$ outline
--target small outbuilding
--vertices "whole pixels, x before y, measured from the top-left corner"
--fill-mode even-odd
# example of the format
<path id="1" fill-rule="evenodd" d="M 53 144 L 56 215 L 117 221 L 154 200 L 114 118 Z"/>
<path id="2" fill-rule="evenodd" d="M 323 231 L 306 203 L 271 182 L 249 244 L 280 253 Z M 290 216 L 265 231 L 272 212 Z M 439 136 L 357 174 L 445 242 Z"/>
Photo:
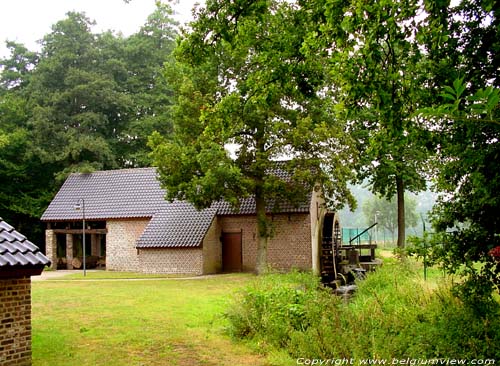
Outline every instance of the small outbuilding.
<path id="1" fill-rule="evenodd" d="M 0 217 L 0 366 L 20 366 L 31 365 L 31 276 L 40 275 L 45 267 L 51 264 L 48 258 L 40 252 L 39 248 Z"/>

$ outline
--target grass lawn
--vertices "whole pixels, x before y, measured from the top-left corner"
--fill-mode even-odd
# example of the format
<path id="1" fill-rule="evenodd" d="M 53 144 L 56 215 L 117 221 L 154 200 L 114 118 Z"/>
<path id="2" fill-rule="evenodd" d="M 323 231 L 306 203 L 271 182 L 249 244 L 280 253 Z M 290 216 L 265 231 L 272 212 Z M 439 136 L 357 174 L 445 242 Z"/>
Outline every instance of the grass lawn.
<path id="1" fill-rule="evenodd" d="M 33 366 L 103 365 L 108 366 L 128 365 L 132 366 L 177 365 L 231 365 L 242 366 L 277 365 L 257 353 L 247 345 L 233 341 L 223 332 L 227 321 L 221 316 L 232 293 L 255 277 L 248 274 L 235 274 L 199 279 L 172 279 L 108 281 L 104 280 L 86 281 L 48 281 L 32 282 Z M 110 276 L 117 279 L 121 276 Z"/>

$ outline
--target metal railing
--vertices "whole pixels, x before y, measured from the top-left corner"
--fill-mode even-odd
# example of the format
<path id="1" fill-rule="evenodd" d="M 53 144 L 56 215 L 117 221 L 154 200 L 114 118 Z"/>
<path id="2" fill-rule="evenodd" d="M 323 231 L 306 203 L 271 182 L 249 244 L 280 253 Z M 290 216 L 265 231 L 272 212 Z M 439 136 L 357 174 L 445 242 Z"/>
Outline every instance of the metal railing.
<path id="1" fill-rule="evenodd" d="M 370 226 L 354 237 L 349 239 L 349 245 L 351 245 L 353 241 L 358 240 L 358 244 L 360 244 L 360 241 L 358 239 L 360 238 L 366 233 L 378 224 L 376 222 Z"/>

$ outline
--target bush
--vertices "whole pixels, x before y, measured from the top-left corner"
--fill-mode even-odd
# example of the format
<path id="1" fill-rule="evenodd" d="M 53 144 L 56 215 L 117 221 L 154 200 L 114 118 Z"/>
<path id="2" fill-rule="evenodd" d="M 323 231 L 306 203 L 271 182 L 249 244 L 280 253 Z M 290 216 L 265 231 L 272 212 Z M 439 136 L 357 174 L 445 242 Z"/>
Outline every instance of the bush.
<path id="1" fill-rule="evenodd" d="M 295 331 L 303 331 L 309 326 L 309 322 L 306 318 L 307 307 L 315 301 L 314 297 L 321 293 L 319 278 L 306 273 L 293 272 L 287 275 L 277 274 L 270 274 L 264 275 L 257 281 L 243 290 L 238 296 L 231 308 L 227 311 L 226 316 L 230 321 L 229 333 L 239 338 L 248 338 L 259 337 L 279 347 L 286 346 L 291 334 Z"/>
<path id="2" fill-rule="evenodd" d="M 452 294 L 449 286 L 443 285 L 436 290 L 432 290 L 418 279 L 419 275 L 408 265 L 399 263 L 385 266 L 359 283 L 358 291 L 352 299 L 346 302 L 321 286 L 317 277 L 308 273 L 275 274 L 263 276 L 240 294 L 227 313 L 231 332 L 235 337 L 258 340 L 279 349 L 284 348 L 293 357 L 328 359 L 335 358 L 353 358 L 357 359 L 376 358 L 383 359 L 402 358 L 500 358 L 500 314 L 497 306 L 481 317 Z"/>

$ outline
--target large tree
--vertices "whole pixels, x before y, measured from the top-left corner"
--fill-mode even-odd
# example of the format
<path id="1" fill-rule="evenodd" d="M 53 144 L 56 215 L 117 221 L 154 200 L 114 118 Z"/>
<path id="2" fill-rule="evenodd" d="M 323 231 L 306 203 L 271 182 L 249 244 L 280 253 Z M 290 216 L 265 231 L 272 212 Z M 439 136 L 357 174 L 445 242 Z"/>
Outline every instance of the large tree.
<path id="1" fill-rule="evenodd" d="M 0 190 L 0 211 L 3 218 L 12 223 L 34 240 L 42 235 L 39 227 L 33 224 L 34 218 L 38 218 L 42 214 L 42 209 L 49 201 L 52 190 L 49 186 L 52 181 L 50 176 L 53 172 L 48 165 L 42 164 L 32 149 L 33 145 L 28 121 L 31 116 L 31 112 L 26 91 L 26 87 L 29 83 L 34 69 L 38 62 L 38 55 L 26 49 L 23 45 L 12 42 L 6 42 L 11 52 L 11 56 L 0 60 L 0 67 L 2 71 L 0 75 L 0 179 L 2 183 Z"/>
<path id="2" fill-rule="evenodd" d="M 394 235 L 397 231 L 398 227 L 398 218 L 397 201 L 394 197 L 388 200 L 384 198 L 373 196 L 369 200 L 365 201 L 362 207 L 363 213 L 368 224 L 374 223 L 376 218 L 377 226 L 375 230 L 379 231 L 381 229 L 384 231 L 388 231 L 391 233 L 393 242 L 394 242 Z M 418 225 L 417 202 L 415 198 L 405 194 L 405 229 L 410 228 L 414 228 Z"/>
<path id="3" fill-rule="evenodd" d="M 33 112 L 29 122 L 32 128 L 35 148 L 42 161 L 58 166 L 61 178 L 65 178 L 68 172 L 85 169 L 106 169 L 119 167 L 112 145 L 124 128 L 132 107 L 131 97 L 121 91 L 120 76 L 126 74 L 126 70 L 113 52 L 105 52 L 100 46 L 107 35 L 96 35 L 91 32 L 92 22 L 81 13 L 68 13 L 67 18 L 56 23 L 49 34 L 43 38 L 41 58 L 32 76 L 28 89 L 30 102 Z M 119 47 L 122 40 L 112 37 L 113 46 Z"/>
<path id="4" fill-rule="evenodd" d="M 439 89 L 440 95 L 438 107 L 424 110 L 438 142 L 438 158 L 436 162 L 436 188 L 441 194 L 433 213 L 433 222 L 436 232 L 432 237 L 434 258 L 450 273 L 460 273 L 466 279 L 458 286 L 463 296 L 478 310 L 484 311 L 484 304 L 490 304 L 492 287 L 500 291 L 500 263 L 494 248 L 500 248 L 500 223 L 498 213 L 500 209 L 500 171 L 498 167 L 500 160 L 500 89 L 500 77 L 498 73 L 500 42 L 500 5 L 494 1 L 475 1 L 463 0 L 455 8 L 446 8 L 436 20 L 441 26 L 441 38 L 446 40 L 439 51 L 441 58 L 440 64 L 447 67 L 437 68 L 436 76 L 443 80 Z M 444 81 L 445 74 L 456 79 Z"/>
<path id="5" fill-rule="evenodd" d="M 149 16 L 147 22 L 137 33 L 125 38 L 110 31 L 98 34 L 92 32 L 93 22 L 82 13 L 68 13 L 67 18 L 56 23 L 51 32 L 42 39 L 42 51 L 37 64 L 31 73 L 30 81 L 26 93 L 33 111 L 30 121 L 38 154 L 43 160 L 59 166 L 61 178 L 74 171 L 150 165 L 145 142 L 154 129 L 168 132 L 168 123 L 169 89 L 163 79 L 161 71 L 164 63 L 173 49 L 176 35 L 175 23 L 170 16 L 170 7 L 159 3 L 154 13 Z"/>
<path id="6" fill-rule="evenodd" d="M 119 153 L 122 157 L 121 165 L 130 166 L 143 166 L 152 164 L 149 157 L 150 150 L 147 146 L 147 138 L 156 130 L 167 136 L 172 132 L 172 125 L 170 115 L 172 89 L 163 76 L 163 65 L 169 58 L 175 46 L 175 40 L 177 36 L 177 24 L 172 18 L 172 10 L 168 5 L 158 2 L 156 10 L 148 17 L 146 22 L 137 33 L 126 39 L 123 51 L 123 62 L 127 71 L 126 88 L 127 94 L 131 95 L 133 102 L 133 111 L 129 122 L 122 135 Z"/>
<path id="7" fill-rule="evenodd" d="M 305 55 L 302 48 L 312 20 L 306 12 L 297 12 L 295 5 L 285 1 L 210 1 L 197 12 L 195 21 L 190 25 L 192 30 L 184 35 L 166 72 L 176 92 L 176 104 L 174 114 L 174 139 L 168 139 L 156 134 L 151 140 L 156 164 L 159 168 L 162 183 L 170 199 L 187 199 L 200 208 L 209 206 L 215 201 L 223 199 L 237 207 L 240 199 L 251 195 L 255 199 L 258 223 L 257 273 L 267 271 L 267 248 L 272 229 L 265 208 L 273 202 L 287 201 L 298 202 L 309 194 L 316 184 L 322 184 L 326 191 L 326 197 L 337 204 L 352 200 L 345 183 L 351 173 L 350 142 L 345 134 L 344 126 L 333 119 L 334 111 L 333 105 L 323 101 L 320 89 L 325 71 L 322 63 Z M 275 160 L 287 158 L 290 162 L 279 165 L 288 172 L 286 181 L 274 173 Z"/>
<path id="8" fill-rule="evenodd" d="M 500 222 L 498 213 L 500 209 L 500 174 L 498 169 L 500 160 L 500 89 L 491 87 L 481 89 L 472 95 L 466 94 L 465 89 L 460 80 L 454 83 L 454 88 L 448 87 L 444 95 L 448 101 L 455 97 L 454 103 L 444 103 L 437 113 L 441 115 L 439 130 L 447 137 L 442 141 L 437 186 L 442 193 L 434 211 L 433 222 L 437 232 L 433 240 L 439 249 L 437 253 L 448 272 L 464 274 L 468 280 L 462 288 L 466 296 L 475 303 L 478 299 L 476 295 L 488 295 L 493 285 L 500 293 Z M 497 247 L 497 255 L 492 254 Z"/>
<path id="9" fill-rule="evenodd" d="M 422 8 L 422 2 L 414 0 L 398 1 L 366 1 L 356 0 L 348 1 L 330 0 L 325 2 L 302 2 L 310 9 L 319 13 L 318 30 L 319 37 L 310 39 L 309 44 L 312 54 L 324 55 L 330 66 L 329 92 L 341 111 L 357 144 L 359 157 L 356 171 L 358 181 L 368 181 L 373 192 L 389 199 L 396 195 L 398 206 L 398 247 L 403 247 L 405 242 L 405 191 L 417 192 L 425 189 L 425 168 L 429 152 L 427 148 L 428 134 L 420 121 L 414 117 L 414 111 L 429 102 L 428 64 L 421 34 L 432 30 L 423 28 L 426 18 Z"/>
<path id="10" fill-rule="evenodd" d="M 31 52 L 22 45 L 12 42 L 7 42 L 12 55 L 0 60 L 0 174 L 3 183 L 0 189 L 2 216 L 17 227 L 25 227 L 24 232 L 30 233 L 30 228 L 37 228 L 39 217 L 62 182 L 70 172 L 123 167 L 150 165 L 146 143 L 147 138 L 155 128 L 166 133 L 170 130 L 167 116 L 169 105 L 169 89 L 162 76 L 163 65 L 173 48 L 176 35 L 175 25 L 167 5 L 160 4 L 139 32 L 127 38 L 112 32 L 92 33 L 93 23 L 84 14 L 72 13 L 54 25 L 51 32 L 43 37 L 41 53 Z"/>

